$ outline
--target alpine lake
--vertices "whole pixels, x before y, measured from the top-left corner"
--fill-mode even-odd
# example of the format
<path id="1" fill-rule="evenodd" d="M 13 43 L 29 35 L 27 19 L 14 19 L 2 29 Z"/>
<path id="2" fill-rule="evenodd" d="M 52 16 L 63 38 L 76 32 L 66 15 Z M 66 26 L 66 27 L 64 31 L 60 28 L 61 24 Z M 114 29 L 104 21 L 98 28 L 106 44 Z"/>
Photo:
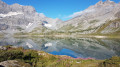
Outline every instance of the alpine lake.
<path id="1" fill-rule="evenodd" d="M 56 55 L 65 55 L 70 56 L 74 58 L 86 58 L 103 59 L 107 59 L 112 57 L 113 56 L 120 56 L 120 39 L 118 38 L 83 38 L 85 37 L 79 38 L 59 38 L 43 37 L 15 37 L 17 38 L 13 37 L 1 37 L 0 40 L 0 46 L 11 45 L 19 47 L 23 47 L 24 49 L 28 49 L 39 50 L 44 51 L 51 54 Z"/>

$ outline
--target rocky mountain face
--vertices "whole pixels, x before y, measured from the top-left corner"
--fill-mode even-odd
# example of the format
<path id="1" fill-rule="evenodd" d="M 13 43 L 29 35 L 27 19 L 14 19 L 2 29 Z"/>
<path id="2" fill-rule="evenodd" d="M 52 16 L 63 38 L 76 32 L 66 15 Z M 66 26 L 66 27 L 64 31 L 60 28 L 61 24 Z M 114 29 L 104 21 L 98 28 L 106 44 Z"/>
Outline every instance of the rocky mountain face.
<path id="1" fill-rule="evenodd" d="M 59 23 L 59 19 L 54 19 L 46 17 L 45 15 L 41 13 L 37 13 L 35 10 L 32 6 L 24 6 L 17 4 L 9 5 L 5 3 L 0 0 L 0 33 L 9 33 L 14 34 L 12 33 L 26 32 L 30 32 L 35 28 L 40 26 L 44 26 L 42 24 L 42 23 L 47 22 L 49 23 L 49 25 L 45 25 L 44 27 L 49 27 L 53 29 L 56 28 L 55 26 L 58 21 Z M 49 26 L 50 25 L 52 26 Z"/>
<path id="2" fill-rule="evenodd" d="M 116 3 L 112 1 L 108 0 L 104 2 L 100 1 L 96 4 L 87 8 L 86 10 L 80 12 L 79 15 L 70 20 L 66 21 L 62 24 L 61 23 L 60 28 L 59 30 L 63 32 L 67 32 L 66 31 L 71 33 L 75 33 L 76 32 L 80 34 L 88 34 L 95 33 L 99 34 L 112 33 L 119 32 L 120 34 L 119 30 L 120 32 L 120 20 L 119 22 L 120 14 L 120 3 Z M 116 19 L 118 20 L 115 20 Z"/>

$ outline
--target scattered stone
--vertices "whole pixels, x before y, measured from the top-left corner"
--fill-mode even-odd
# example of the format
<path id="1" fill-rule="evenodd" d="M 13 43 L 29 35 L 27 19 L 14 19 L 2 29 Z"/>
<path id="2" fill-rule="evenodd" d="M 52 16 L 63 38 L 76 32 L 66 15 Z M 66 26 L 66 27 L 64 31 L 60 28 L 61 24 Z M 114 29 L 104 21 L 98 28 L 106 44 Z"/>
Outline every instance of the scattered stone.
<path id="1" fill-rule="evenodd" d="M 16 46 L 11 46 L 11 48 L 19 48 Z"/>

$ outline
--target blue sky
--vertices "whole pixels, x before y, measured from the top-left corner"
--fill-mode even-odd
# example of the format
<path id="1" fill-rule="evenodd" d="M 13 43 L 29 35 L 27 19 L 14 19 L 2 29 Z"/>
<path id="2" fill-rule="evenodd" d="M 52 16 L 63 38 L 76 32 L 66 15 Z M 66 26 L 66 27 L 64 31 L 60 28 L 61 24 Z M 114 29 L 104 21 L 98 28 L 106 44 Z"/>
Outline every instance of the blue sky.
<path id="1" fill-rule="evenodd" d="M 59 18 L 63 20 L 67 20 L 71 18 L 66 17 L 70 15 L 71 15 L 76 12 L 79 12 L 87 8 L 91 5 L 93 5 L 97 3 L 97 2 L 101 0 L 1 0 L 3 1 L 10 5 L 16 3 L 23 5 L 29 5 L 34 7 L 38 13 L 42 13 L 46 16 L 51 18 L 55 18 L 53 19 L 58 18 Z M 116 2 L 118 2 L 116 3 L 120 2 L 120 0 L 111 0 Z M 104 1 L 106 0 L 102 0 Z"/>

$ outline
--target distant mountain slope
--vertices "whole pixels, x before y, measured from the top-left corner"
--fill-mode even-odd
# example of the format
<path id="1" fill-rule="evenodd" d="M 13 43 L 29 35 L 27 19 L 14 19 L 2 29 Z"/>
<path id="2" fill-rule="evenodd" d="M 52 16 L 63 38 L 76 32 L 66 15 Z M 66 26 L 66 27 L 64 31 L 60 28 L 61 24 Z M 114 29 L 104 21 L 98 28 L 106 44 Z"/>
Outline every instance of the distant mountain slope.
<path id="1" fill-rule="evenodd" d="M 120 15 L 120 3 L 118 3 L 118 4 L 112 1 L 108 0 L 104 2 L 100 1 L 96 4 L 92 6 L 91 6 L 85 10 L 80 13 L 82 14 L 80 14 L 74 18 L 70 20 L 63 22 L 63 24 L 61 24 L 59 30 L 63 32 L 77 33 L 82 34 L 90 34 L 92 33 L 103 34 L 119 32 L 120 30 L 120 19 L 119 21 Z"/>

